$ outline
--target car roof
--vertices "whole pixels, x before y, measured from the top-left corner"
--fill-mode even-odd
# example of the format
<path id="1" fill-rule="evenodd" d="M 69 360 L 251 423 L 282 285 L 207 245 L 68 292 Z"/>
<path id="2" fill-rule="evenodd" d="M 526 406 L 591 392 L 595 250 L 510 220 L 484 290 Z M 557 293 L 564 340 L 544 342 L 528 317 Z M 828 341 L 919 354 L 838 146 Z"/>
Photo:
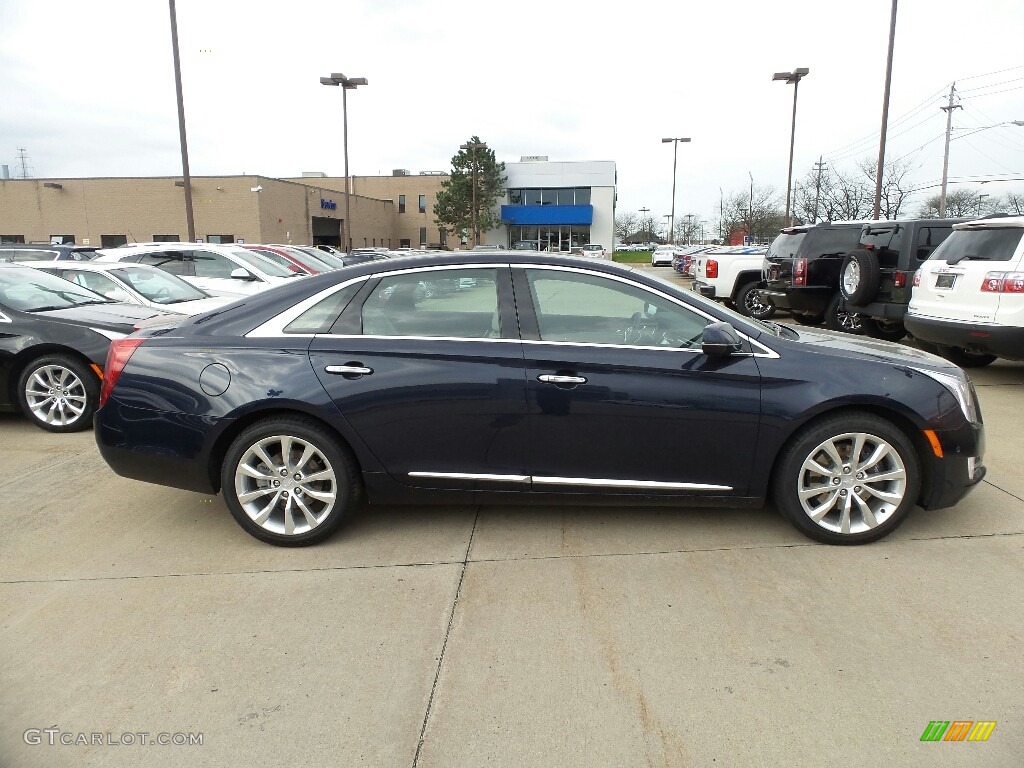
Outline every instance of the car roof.
<path id="1" fill-rule="evenodd" d="M 1017 228 L 1024 228 L 1024 216 L 1001 216 L 1003 217 L 990 218 L 968 221 L 954 225 L 954 229 L 958 230 L 971 229 L 994 229 Z"/>

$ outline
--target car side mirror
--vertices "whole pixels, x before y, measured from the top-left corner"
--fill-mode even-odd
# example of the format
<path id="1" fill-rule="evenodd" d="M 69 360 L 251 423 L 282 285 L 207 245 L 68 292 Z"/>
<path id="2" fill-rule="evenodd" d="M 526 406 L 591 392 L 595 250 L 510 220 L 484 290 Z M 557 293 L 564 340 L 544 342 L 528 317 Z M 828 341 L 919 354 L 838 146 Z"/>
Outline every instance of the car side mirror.
<path id="1" fill-rule="evenodd" d="M 249 281 L 257 280 L 257 278 L 244 268 L 239 267 L 232 270 L 230 277 L 234 279 Z"/>
<path id="2" fill-rule="evenodd" d="M 715 322 L 705 326 L 702 338 L 702 352 L 710 357 L 723 357 L 742 351 L 742 342 L 736 330 L 727 322 Z"/>

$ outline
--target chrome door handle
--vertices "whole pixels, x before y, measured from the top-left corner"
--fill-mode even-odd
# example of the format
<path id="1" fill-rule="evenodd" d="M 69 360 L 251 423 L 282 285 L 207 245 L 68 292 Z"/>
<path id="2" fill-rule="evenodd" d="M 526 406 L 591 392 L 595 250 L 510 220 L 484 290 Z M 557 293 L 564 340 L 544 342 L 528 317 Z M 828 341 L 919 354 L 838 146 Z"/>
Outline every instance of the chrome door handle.
<path id="1" fill-rule="evenodd" d="M 585 384 L 587 381 L 586 377 L 559 375 L 542 374 L 537 377 L 540 382 L 555 384 Z"/>
<path id="2" fill-rule="evenodd" d="M 341 375 L 369 375 L 373 373 L 373 369 L 368 367 L 353 365 L 330 365 L 325 368 L 326 373 Z"/>

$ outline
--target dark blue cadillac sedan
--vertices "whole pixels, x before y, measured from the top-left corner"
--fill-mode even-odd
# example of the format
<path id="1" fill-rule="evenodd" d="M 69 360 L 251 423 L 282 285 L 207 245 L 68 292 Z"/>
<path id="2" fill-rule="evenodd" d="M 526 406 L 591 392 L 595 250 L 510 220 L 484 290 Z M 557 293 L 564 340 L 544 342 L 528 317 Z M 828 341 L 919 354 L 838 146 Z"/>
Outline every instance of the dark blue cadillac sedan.
<path id="1" fill-rule="evenodd" d="M 761 505 L 767 497 L 800 531 L 819 541 L 848 545 L 873 541 L 895 530 L 915 504 L 927 509 L 953 505 L 984 477 L 982 420 L 972 385 L 961 369 L 937 357 L 895 344 L 750 320 L 655 278 L 610 263 L 519 251 L 408 257 L 360 265 L 294 282 L 176 324 L 145 329 L 111 345 L 94 433 L 102 455 L 117 474 L 204 493 L 222 491 L 234 518 L 253 536 L 276 545 L 307 545 L 331 535 L 361 498 L 387 503 L 566 501 L 714 506 Z"/>

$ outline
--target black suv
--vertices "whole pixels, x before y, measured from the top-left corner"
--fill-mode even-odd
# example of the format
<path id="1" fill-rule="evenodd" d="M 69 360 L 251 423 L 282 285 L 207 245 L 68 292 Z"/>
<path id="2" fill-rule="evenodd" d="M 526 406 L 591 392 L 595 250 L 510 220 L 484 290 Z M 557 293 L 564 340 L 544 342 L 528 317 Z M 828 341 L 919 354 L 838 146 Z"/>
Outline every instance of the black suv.
<path id="1" fill-rule="evenodd" d="M 846 255 L 841 269 L 839 288 L 843 298 L 843 309 L 860 316 L 863 332 L 871 337 L 895 341 L 906 335 L 903 319 L 910 301 L 914 274 L 935 248 L 951 234 L 953 224 L 971 219 L 914 219 L 872 222 L 863 227 L 858 247 Z"/>
<path id="2" fill-rule="evenodd" d="M 768 249 L 763 265 L 764 287 L 758 290 L 760 298 L 780 309 L 790 311 L 797 322 L 807 325 L 818 325 L 823 322 L 831 329 L 860 333 L 860 323 L 856 314 L 843 311 L 840 304 L 842 297 L 839 291 L 839 276 L 844 257 L 857 247 L 863 222 L 827 222 L 815 225 L 784 228 Z"/>

